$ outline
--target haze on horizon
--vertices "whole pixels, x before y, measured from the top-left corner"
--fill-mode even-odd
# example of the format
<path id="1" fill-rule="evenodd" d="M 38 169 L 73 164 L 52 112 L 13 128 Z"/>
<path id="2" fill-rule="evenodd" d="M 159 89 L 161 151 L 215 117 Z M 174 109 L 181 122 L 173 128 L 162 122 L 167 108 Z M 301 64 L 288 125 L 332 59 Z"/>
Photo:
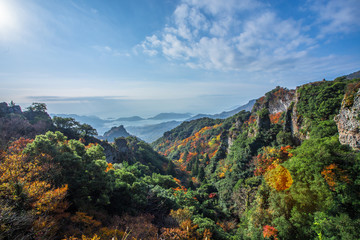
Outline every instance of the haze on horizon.
<path id="1" fill-rule="evenodd" d="M 360 70 L 360 13 L 360 0 L 299 0 L 295 1 L 279 0 L 229 0 L 225 2 L 220 0 L 138 0 L 134 1 L 66 0 L 61 1 L 49 0 L 0 0 L 0 101 L 13 101 L 25 108 L 33 102 L 45 102 L 50 113 L 75 113 L 81 115 L 96 115 L 102 117 L 123 117 L 137 115 L 144 117 L 153 116 L 161 112 L 219 113 L 237 105 L 242 105 L 279 85 L 290 88 L 309 82 L 330 79 Z"/>

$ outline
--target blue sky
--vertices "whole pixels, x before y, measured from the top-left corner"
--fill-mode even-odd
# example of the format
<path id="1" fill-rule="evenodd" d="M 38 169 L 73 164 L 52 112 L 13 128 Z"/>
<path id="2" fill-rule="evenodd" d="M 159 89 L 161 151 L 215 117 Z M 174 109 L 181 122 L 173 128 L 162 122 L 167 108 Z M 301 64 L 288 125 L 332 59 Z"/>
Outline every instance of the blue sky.
<path id="1" fill-rule="evenodd" d="M 24 108 L 35 102 L 45 102 L 50 113 L 73 113 L 106 117 L 114 117 L 138 115 L 146 117 L 164 112 L 217 113 L 245 103 L 250 99 L 257 98 L 278 85 L 290 88 L 313 81 L 333 78 L 360 70 L 360 0 L 314 0 L 310 1 L 266 0 L 135 0 L 131 1 L 75 0 L 0 0 L 0 101 L 13 101 Z"/>

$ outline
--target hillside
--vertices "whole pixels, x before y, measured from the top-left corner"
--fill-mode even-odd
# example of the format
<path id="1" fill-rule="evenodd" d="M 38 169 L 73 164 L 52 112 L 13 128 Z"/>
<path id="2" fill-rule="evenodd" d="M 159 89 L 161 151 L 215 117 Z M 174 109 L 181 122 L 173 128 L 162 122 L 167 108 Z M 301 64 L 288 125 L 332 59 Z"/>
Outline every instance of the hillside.
<path id="1" fill-rule="evenodd" d="M 36 135 L 45 133 L 48 129 L 49 130 L 53 128 L 52 122 L 50 116 L 46 112 L 46 106 L 39 104 L 34 104 L 27 109 L 24 113 L 19 106 L 11 102 L 9 105 L 3 101 L 0 105 L 0 150 L 5 149 L 9 142 L 17 139 L 21 137 L 34 138 Z"/>
<path id="2" fill-rule="evenodd" d="M 242 111 L 225 119 L 204 118 L 183 122 L 150 145 L 132 136 L 115 138 L 113 143 L 95 138 L 96 130 L 90 125 L 81 123 L 70 117 L 48 117 L 45 104 L 34 104 L 24 112 L 14 104 L 0 103 L 0 127 L 3 132 L 0 159 L 0 239 L 127 239 L 283 239 L 357 239 L 360 234 L 360 175 L 360 137 L 359 133 L 360 79 L 344 75 L 332 81 L 321 81 L 302 85 L 293 90 L 281 87 L 277 87 L 255 101 L 251 111 Z M 108 136 L 125 129 L 121 126 L 108 132 Z"/>
<path id="3" fill-rule="evenodd" d="M 358 206 L 359 186 L 355 181 L 360 164 L 357 159 L 358 153 L 345 145 L 349 145 L 355 150 L 359 148 L 358 122 L 360 91 L 360 79 L 344 76 L 331 81 L 321 81 L 299 86 L 295 91 L 278 87 L 257 99 L 251 112 L 243 112 L 225 120 L 211 121 L 206 118 L 183 123 L 152 144 L 157 151 L 173 160 L 176 166 L 176 170 L 181 176 L 182 183 L 189 187 L 203 189 L 208 183 L 216 188 L 211 190 L 211 198 L 215 198 L 220 209 L 213 209 L 213 214 L 202 212 L 211 219 L 217 219 L 219 215 L 226 213 L 227 218 L 236 219 L 241 228 L 237 230 L 238 239 L 261 239 L 265 236 L 284 239 L 308 239 L 321 232 L 322 236 L 344 239 L 348 236 L 356 237 L 357 233 L 345 230 L 337 231 L 339 220 L 348 227 L 354 229 L 355 223 L 360 221 L 359 211 L 352 211 Z M 315 227 L 319 219 L 331 219 L 322 229 Z M 198 203 L 209 206 L 205 199 Z M 347 200 L 339 203 L 339 199 Z"/>

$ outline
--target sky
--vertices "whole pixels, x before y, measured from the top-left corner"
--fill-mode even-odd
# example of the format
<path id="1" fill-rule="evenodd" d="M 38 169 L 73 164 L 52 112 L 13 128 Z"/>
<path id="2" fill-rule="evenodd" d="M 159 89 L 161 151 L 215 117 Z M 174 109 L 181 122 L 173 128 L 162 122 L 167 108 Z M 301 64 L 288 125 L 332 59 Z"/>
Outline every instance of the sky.
<path id="1" fill-rule="evenodd" d="M 360 70 L 360 0 L 142 0 L 123 1 L 111 0 L 0 0 L 0 102 L 13 101 L 24 109 L 34 102 L 46 102 L 49 113 L 75 113 L 81 115 L 94 115 L 102 117 L 124 117 L 136 115 L 147 117 L 163 112 L 218 113 L 246 103 L 252 99 L 258 98 L 278 85 L 292 89 L 300 85 L 325 78 L 329 80 Z"/>

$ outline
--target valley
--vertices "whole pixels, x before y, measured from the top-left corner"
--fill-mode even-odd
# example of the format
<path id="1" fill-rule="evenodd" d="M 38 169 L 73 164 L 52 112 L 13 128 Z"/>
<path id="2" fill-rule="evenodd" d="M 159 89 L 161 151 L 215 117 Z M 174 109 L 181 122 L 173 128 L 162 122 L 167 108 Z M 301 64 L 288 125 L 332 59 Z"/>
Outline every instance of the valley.
<path id="1" fill-rule="evenodd" d="M 337 78 L 332 81 L 319 81 L 299 86 L 293 90 L 281 87 L 277 87 L 254 101 L 250 111 L 244 109 L 226 118 L 205 117 L 193 120 L 167 122 L 168 118 L 163 119 L 163 135 L 150 144 L 143 141 L 121 125 L 113 128 L 103 135 L 107 140 L 97 139 L 97 130 L 85 122 L 91 119 L 96 125 L 107 121 L 94 117 L 81 117 L 64 115 L 51 118 L 46 112 L 46 104 L 36 102 L 25 111 L 14 104 L 0 103 L 1 143 L 2 154 L 0 167 L 2 191 L 0 213 L 3 217 L 0 236 L 12 237 L 45 236 L 52 238 L 67 236 L 102 239 L 131 237 L 135 239 L 176 239 L 218 239 L 309 239 L 320 235 L 327 239 L 355 239 L 358 234 L 359 212 L 359 177 L 357 173 L 360 169 L 358 132 L 360 91 L 360 80 L 355 73 Z M 127 127 L 133 131 L 147 131 L 139 127 Z M 18 218 L 15 223 L 10 218 Z"/>

